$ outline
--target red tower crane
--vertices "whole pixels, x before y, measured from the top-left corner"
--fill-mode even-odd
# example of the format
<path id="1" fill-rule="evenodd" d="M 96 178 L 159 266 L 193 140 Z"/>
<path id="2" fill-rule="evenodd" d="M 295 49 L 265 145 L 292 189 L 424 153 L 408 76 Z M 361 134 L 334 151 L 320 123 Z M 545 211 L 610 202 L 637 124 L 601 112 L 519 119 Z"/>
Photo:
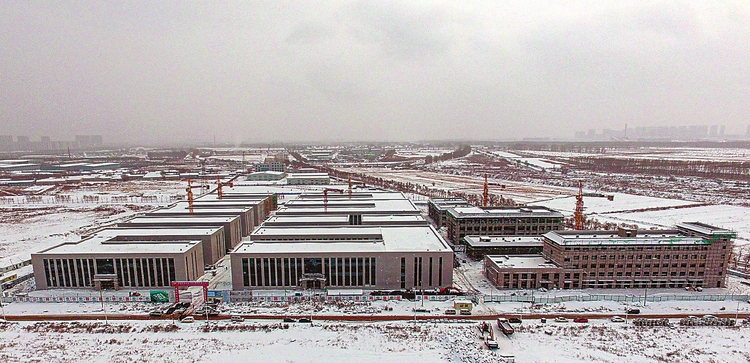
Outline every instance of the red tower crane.
<path id="1" fill-rule="evenodd" d="M 233 182 L 225 183 L 222 182 L 220 177 L 218 175 L 217 178 L 217 195 L 219 200 L 221 200 L 223 196 L 222 187 L 226 185 L 226 186 L 233 187 Z"/>
<path id="2" fill-rule="evenodd" d="M 489 194 L 488 181 L 488 177 L 486 173 L 485 173 L 484 177 L 483 196 L 483 207 L 487 207 L 488 205 Z"/>
<path id="3" fill-rule="evenodd" d="M 339 194 L 343 194 L 343 190 L 339 189 L 329 188 L 325 188 L 324 191 L 324 213 L 327 213 L 328 191 L 334 192 L 338 192 Z"/>
<path id="4" fill-rule="evenodd" d="M 188 179 L 187 193 L 187 197 L 189 206 L 189 214 L 193 214 L 194 212 L 193 205 L 194 199 L 192 190 L 191 179 Z"/>
<path id="5" fill-rule="evenodd" d="M 578 193 L 576 196 L 576 206 L 574 216 L 574 222 L 575 222 L 574 226 L 575 230 L 583 230 L 584 216 L 583 217 L 584 206 L 582 186 L 582 181 L 579 180 L 579 188 Z"/>

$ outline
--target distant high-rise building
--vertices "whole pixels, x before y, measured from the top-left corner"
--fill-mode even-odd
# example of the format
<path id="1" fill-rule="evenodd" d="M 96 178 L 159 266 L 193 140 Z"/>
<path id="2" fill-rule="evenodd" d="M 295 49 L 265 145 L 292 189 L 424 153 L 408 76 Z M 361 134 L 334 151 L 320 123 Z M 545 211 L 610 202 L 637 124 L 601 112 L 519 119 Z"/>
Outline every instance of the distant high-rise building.
<path id="1" fill-rule="evenodd" d="M 747 128 L 746 132 L 746 136 L 750 136 L 750 125 L 748 125 Z"/>
<path id="2" fill-rule="evenodd" d="M 725 125 L 721 125 L 719 129 L 719 137 L 723 137 L 725 134 Z"/>
<path id="3" fill-rule="evenodd" d="M 13 149 L 13 136 L 11 135 L 0 135 L 0 150 L 7 151 L 9 151 Z M 750 131 L 750 126 L 749 129 Z"/>
<path id="4" fill-rule="evenodd" d="M 75 135 L 75 140 L 78 144 L 80 148 L 84 149 L 89 147 L 91 142 L 91 138 L 90 135 Z"/>

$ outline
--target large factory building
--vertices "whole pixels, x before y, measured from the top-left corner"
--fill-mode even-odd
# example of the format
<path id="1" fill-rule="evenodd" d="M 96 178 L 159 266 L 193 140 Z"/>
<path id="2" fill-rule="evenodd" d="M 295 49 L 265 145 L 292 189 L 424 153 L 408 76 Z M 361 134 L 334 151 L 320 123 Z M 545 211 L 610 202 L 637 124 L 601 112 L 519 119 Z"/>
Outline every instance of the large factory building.
<path id="1" fill-rule="evenodd" d="M 362 191 L 351 194 L 336 194 L 308 193 L 286 203 L 263 225 L 246 239 L 231 253 L 233 286 L 234 290 L 327 288 L 379 290 L 433 289 L 452 285 L 453 251 L 438 233 L 420 216 L 417 207 L 401 193 Z"/>

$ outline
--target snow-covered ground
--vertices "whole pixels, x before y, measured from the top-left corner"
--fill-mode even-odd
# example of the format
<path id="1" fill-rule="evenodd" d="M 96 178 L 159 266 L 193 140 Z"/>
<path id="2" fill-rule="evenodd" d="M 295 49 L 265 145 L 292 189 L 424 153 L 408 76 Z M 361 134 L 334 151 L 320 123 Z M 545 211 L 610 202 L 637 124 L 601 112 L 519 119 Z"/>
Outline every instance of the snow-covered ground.
<path id="1" fill-rule="evenodd" d="M 44 195 L 7 197 L 3 200 L 14 202 L 0 205 L 0 259 L 20 255 L 24 256 L 50 246 L 65 242 L 79 240 L 81 234 L 104 225 L 117 222 L 139 213 L 174 202 L 174 196 L 184 192 L 184 183 L 169 181 L 133 181 L 96 186 L 82 186 L 76 189 L 56 192 L 52 190 Z"/>
<path id="2" fill-rule="evenodd" d="M 381 362 L 386 361 L 423 363 L 430 362 L 464 362 L 469 363 L 500 362 L 500 354 L 512 355 L 520 362 L 747 362 L 750 358 L 750 327 L 725 328 L 715 327 L 638 328 L 631 325 L 592 320 L 589 324 L 523 322 L 511 337 L 497 336 L 499 350 L 489 350 L 484 345 L 476 322 L 452 323 L 344 323 L 316 321 L 312 324 L 292 323 L 286 327 L 277 320 L 212 324 L 209 332 L 205 330 L 205 323 L 135 322 L 111 322 L 108 326 L 101 322 L 79 322 L 0 324 L 0 356 L 4 361 L 107 362 L 209 362 L 224 361 L 247 362 Z"/>
<path id="3" fill-rule="evenodd" d="M 681 200 L 651 197 L 619 193 L 605 193 L 614 196 L 614 200 L 610 201 L 604 197 L 584 197 L 585 211 L 586 214 L 592 214 L 607 213 L 617 211 L 631 211 L 649 208 L 665 208 L 679 206 L 693 205 L 698 203 Z M 575 196 L 567 196 L 548 200 L 530 203 L 532 205 L 541 205 L 564 212 L 571 215 L 575 209 L 576 201 Z"/>

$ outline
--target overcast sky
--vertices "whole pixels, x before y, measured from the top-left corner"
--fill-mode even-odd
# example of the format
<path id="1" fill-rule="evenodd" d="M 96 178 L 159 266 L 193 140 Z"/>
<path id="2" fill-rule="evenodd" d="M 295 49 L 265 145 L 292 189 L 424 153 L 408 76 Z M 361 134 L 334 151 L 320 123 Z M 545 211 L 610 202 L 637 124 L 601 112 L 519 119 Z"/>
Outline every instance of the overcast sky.
<path id="1" fill-rule="evenodd" d="M 663 125 L 727 124 L 727 133 L 743 133 L 750 122 L 750 1 L 495 1 L 307 1 L 224 2 L 112 1 L 3 1 L 0 16 L 0 134 L 50 136 L 55 140 L 71 139 L 76 134 L 103 134 L 106 142 L 122 141 L 135 142 L 213 141 L 226 142 L 467 139 L 499 139 L 533 137 L 572 137 L 576 130 Z"/>

